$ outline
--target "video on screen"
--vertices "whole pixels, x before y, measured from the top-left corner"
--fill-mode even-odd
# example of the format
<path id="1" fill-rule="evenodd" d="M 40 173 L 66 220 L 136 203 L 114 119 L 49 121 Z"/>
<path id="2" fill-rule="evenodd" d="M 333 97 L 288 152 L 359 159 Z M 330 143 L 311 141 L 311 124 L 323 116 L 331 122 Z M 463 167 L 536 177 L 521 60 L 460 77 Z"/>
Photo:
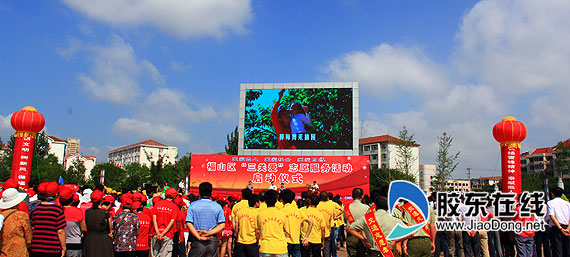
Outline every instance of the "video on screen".
<path id="1" fill-rule="evenodd" d="M 246 90 L 244 133 L 244 149 L 353 149 L 353 118 L 352 113 L 353 109 L 352 88 L 301 88 L 299 89 L 254 89 Z"/>

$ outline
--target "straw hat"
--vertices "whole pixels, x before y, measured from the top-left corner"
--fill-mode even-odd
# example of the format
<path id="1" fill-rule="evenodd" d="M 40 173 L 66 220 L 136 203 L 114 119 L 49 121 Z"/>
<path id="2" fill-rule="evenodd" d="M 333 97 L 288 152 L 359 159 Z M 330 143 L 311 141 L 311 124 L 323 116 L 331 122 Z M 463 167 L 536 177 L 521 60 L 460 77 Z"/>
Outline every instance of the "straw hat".
<path id="1" fill-rule="evenodd" d="M 4 191 L 0 200 L 0 209 L 8 209 L 13 207 L 17 205 L 25 199 L 27 195 L 26 193 L 19 193 L 16 189 L 12 188 L 9 188 Z"/>

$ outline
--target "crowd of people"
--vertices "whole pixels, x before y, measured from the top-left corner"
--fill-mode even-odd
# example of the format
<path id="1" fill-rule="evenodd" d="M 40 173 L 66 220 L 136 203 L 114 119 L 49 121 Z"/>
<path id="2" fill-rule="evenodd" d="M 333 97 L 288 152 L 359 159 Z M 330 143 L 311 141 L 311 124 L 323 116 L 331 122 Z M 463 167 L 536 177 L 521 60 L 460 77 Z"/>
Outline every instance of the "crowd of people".
<path id="1" fill-rule="evenodd" d="M 172 187 L 149 195 L 144 190 L 119 193 L 103 186 L 73 188 L 53 182 L 44 182 L 24 192 L 11 178 L 4 183 L 0 201 L 0 256 L 67 256 L 106 257 L 112 256 L 153 257 L 189 256 L 246 257 L 337 257 L 338 249 L 345 246 L 348 256 L 456 256 L 495 257 L 509 256 L 570 257 L 569 248 L 570 231 L 568 227 L 570 216 L 570 203 L 561 199 L 562 191 L 559 187 L 551 190 L 553 200 L 548 201 L 548 212 L 544 220 L 551 225 L 547 231 L 524 231 L 518 235 L 507 231 L 436 231 L 435 223 L 437 218 L 431 205 L 427 219 L 418 218 L 413 205 L 405 201 L 399 201 L 392 213 L 388 212 L 387 187 L 365 194 L 361 188 L 352 189 L 352 202 L 343 205 L 339 195 L 317 190 L 307 191 L 298 196 L 291 189 L 268 190 L 255 193 L 250 185 L 241 191 L 241 195 L 223 196 L 212 195 L 212 185 L 207 182 L 199 184 L 199 195 L 185 195 Z M 428 225 L 405 237 L 390 241 L 386 238 L 396 226 L 412 226 L 426 221 Z"/>

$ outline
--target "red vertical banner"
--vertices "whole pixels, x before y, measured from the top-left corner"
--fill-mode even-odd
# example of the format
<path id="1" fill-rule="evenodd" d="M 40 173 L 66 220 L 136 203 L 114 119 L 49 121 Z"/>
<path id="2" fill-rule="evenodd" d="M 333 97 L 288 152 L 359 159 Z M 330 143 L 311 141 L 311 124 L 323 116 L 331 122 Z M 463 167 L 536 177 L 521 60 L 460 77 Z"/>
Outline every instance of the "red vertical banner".
<path id="1" fill-rule="evenodd" d="M 34 107 L 28 106 L 21 110 L 13 113 L 11 119 L 11 125 L 17 131 L 14 135 L 15 141 L 13 152 L 14 153 L 11 173 L 12 179 L 16 180 L 19 186 L 25 189 L 28 189 L 28 181 L 30 180 L 31 170 L 35 139 L 38 132 L 42 130 L 45 124 L 45 120 L 42 114 L 40 114 Z"/>
<path id="2" fill-rule="evenodd" d="M 19 186 L 23 188 L 27 188 L 27 183 L 30 179 L 32 162 L 34 147 L 34 138 L 29 136 L 25 137 L 15 137 L 14 153 L 12 167 L 12 178 L 16 180 Z"/>
<path id="3" fill-rule="evenodd" d="M 502 191 L 510 193 L 517 193 L 518 194 L 522 192 L 521 175 L 520 158 L 520 149 L 515 147 L 501 146 L 502 174 L 503 181 L 502 184 Z"/>
<path id="4" fill-rule="evenodd" d="M 502 191 L 508 193 L 512 192 L 515 193 L 521 193 L 522 189 L 520 159 L 520 153 L 521 143 L 526 137 L 527 132 L 526 127 L 523 122 L 517 121 L 515 117 L 507 116 L 493 127 L 493 135 L 496 141 L 500 143 L 501 151 L 502 177 Z"/>

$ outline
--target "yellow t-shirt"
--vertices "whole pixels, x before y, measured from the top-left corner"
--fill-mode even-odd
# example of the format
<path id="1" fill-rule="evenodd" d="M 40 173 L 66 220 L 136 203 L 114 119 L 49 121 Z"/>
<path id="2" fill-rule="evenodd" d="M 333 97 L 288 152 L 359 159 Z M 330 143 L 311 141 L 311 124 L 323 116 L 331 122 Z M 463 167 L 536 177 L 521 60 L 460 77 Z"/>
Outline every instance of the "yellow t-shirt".
<path id="1" fill-rule="evenodd" d="M 342 209 L 338 204 L 330 200 L 326 202 L 321 202 L 317 205 L 317 209 L 323 214 L 325 221 L 326 226 L 325 229 L 325 237 L 329 237 L 331 232 L 331 223 L 334 217 L 339 215 L 343 210 Z"/>
<path id="2" fill-rule="evenodd" d="M 237 216 L 236 219 L 239 227 L 238 236 L 237 242 L 243 244 L 253 244 L 257 242 L 256 234 L 257 224 L 257 215 L 259 211 L 257 208 L 249 207 L 243 208 Z"/>
<path id="3" fill-rule="evenodd" d="M 278 201 L 277 201 L 275 205 L 275 207 L 279 210 L 281 210 L 284 206 L 284 204 L 282 202 Z"/>
<path id="4" fill-rule="evenodd" d="M 238 213 L 241 209 L 249 207 L 248 200 L 241 200 L 241 201 L 235 204 L 232 208 L 232 216 L 235 220 L 236 218 Z"/>
<path id="5" fill-rule="evenodd" d="M 265 202 L 261 202 L 260 205 L 259 209 L 262 210 L 263 210 L 267 208 L 267 204 Z"/>
<path id="6" fill-rule="evenodd" d="M 260 253 L 271 254 L 285 254 L 288 252 L 287 247 L 287 243 L 285 235 L 285 215 L 274 207 L 267 207 L 266 209 L 260 210 L 257 216 L 257 222 L 258 230 L 260 230 L 260 238 L 259 243 L 260 249 Z"/>
<path id="7" fill-rule="evenodd" d="M 321 229 L 326 226 L 325 218 L 321 212 L 317 209 L 313 207 L 309 207 L 307 208 L 302 208 L 301 212 L 304 212 L 307 217 L 313 221 L 313 226 L 308 238 L 310 243 L 317 244 L 322 243 Z M 303 222 L 301 228 L 301 237 L 305 237 L 308 226 L 308 222 Z"/>
<path id="8" fill-rule="evenodd" d="M 306 214 L 300 211 L 295 205 L 291 204 L 286 204 L 280 211 L 284 214 L 286 219 L 285 222 L 285 226 L 286 230 L 291 236 L 287 239 L 287 243 L 292 244 L 300 244 L 301 226 L 307 218 Z"/>

